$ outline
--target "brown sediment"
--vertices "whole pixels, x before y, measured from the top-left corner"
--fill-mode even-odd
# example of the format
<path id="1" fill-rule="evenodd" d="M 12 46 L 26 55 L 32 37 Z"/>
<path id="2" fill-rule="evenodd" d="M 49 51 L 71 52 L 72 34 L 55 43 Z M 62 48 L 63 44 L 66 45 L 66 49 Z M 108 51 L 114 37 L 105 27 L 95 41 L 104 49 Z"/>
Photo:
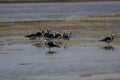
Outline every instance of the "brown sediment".
<path id="1" fill-rule="evenodd" d="M 0 54 L 7 54 L 9 52 L 4 51 L 0 51 Z"/>
<path id="2" fill-rule="evenodd" d="M 113 33 L 116 35 L 116 38 L 114 42 L 115 45 L 120 45 L 120 18 L 105 18 L 97 17 L 93 17 L 91 18 L 79 18 L 72 20 L 65 21 L 61 20 L 49 20 L 33 21 L 29 21 L 13 22 L 0 22 L 0 33 L 6 36 L 24 36 L 28 34 L 35 33 L 38 31 L 42 31 L 40 30 L 50 28 L 53 32 L 57 31 L 63 33 L 65 31 L 72 32 L 72 37 L 91 37 L 100 38 L 104 36 L 109 35 Z M 97 41 L 95 40 L 75 40 L 71 42 L 63 42 L 66 43 L 76 44 L 80 42 L 84 43 L 88 42 L 86 43 L 94 43 Z M 20 41 L 20 40 L 14 40 L 13 43 L 14 41 L 16 42 L 20 42 Z M 21 40 L 22 41 L 25 42 L 27 41 L 25 40 Z M 97 46 L 96 44 L 95 46 Z"/>

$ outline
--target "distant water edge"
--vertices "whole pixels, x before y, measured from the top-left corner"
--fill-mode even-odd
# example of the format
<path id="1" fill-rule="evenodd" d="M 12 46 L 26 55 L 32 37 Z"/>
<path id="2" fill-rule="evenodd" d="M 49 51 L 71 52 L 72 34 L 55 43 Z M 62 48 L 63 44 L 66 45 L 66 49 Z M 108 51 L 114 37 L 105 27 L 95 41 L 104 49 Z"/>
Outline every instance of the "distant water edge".
<path id="1" fill-rule="evenodd" d="M 0 3 L 31 3 L 35 2 L 33 3 L 40 2 L 92 2 L 95 1 L 93 2 L 102 1 L 120 1 L 120 0 L 0 0 Z"/>
<path id="2" fill-rule="evenodd" d="M 73 2 L 75 3 L 65 2 L 67 3 L 60 2 L 52 3 L 54 2 L 48 3 L 49 2 L 45 3 L 9 3 L 11 4 L 5 3 L 1 3 L 0 6 L 0 21 L 25 21 L 48 20 L 69 20 L 77 18 L 86 17 L 94 16 L 98 15 L 96 16 L 107 17 L 105 16 L 109 17 L 113 17 L 115 18 L 119 16 L 120 14 L 120 1 L 108 1 L 104 2 L 100 1 L 102 2 Z"/>

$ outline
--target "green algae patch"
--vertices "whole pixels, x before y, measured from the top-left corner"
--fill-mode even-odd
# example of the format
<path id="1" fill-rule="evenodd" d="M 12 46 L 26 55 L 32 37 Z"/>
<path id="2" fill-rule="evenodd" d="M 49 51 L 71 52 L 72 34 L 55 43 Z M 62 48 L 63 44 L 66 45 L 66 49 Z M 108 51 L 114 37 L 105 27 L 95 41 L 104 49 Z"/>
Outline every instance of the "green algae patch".
<path id="1" fill-rule="evenodd" d="M 81 72 L 75 72 L 75 74 L 80 75 L 82 77 L 90 76 L 95 75 L 106 74 L 106 72 L 104 71 L 85 71 Z"/>
<path id="2" fill-rule="evenodd" d="M 120 60 L 97 60 L 94 62 L 120 62 Z"/>
<path id="3" fill-rule="evenodd" d="M 87 21 L 107 21 L 105 22 L 109 21 L 107 22 L 112 21 L 119 21 L 120 19 L 118 18 L 105 17 L 88 17 L 86 18 L 77 18 L 74 20 Z"/>
<path id="4" fill-rule="evenodd" d="M 4 51 L 0 51 L 0 54 L 8 54 L 10 52 Z"/>
<path id="5" fill-rule="evenodd" d="M 7 49 L 10 51 L 22 51 L 26 49 L 24 49 Z"/>
<path id="6" fill-rule="evenodd" d="M 11 78 L 7 78 L 3 79 L 0 79 L 1 80 L 17 80 L 19 79 Z"/>
<path id="7" fill-rule="evenodd" d="M 0 18 L 0 22 L 7 22 L 9 20 L 1 19 Z"/>
<path id="8" fill-rule="evenodd" d="M 65 45 L 72 45 L 79 44 L 81 42 L 78 40 L 63 40 L 62 44 Z"/>
<path id="9" fill-rule="evenodd" d="M 105 80 L 120 80 L 120 78 L 109 78 L 107 79 L 103 79 Z M 100 80 L 100 79 L 96 79 L 99 80 Z M 102 79 L 101 79 L 101 80 L 102 80 Z"/>

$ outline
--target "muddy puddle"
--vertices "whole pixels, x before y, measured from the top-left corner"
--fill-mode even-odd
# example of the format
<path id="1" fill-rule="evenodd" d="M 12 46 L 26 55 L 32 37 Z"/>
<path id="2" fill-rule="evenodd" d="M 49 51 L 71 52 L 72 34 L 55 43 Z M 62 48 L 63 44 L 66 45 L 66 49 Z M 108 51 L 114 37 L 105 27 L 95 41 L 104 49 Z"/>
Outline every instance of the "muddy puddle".
<path id="1" fill-rule="evenodd" d="M 29 41 L 29 40 L 25 38 L 20 36 L 21 37 L 15 36 L 16 37 L 10 36 L 6 41 L 2 41 L 1 39 L 0 50 L 0 80 L 8 80 L 6 79 L 13 80 L 98 80 L 96 79 L 101 80 L 119 78 L 120 80 L 120 46 L 111 46 L 113 45 L 107 46 L 85 46 L 82 44 L 81 43 L 73 45 L 69 45 L 59 48 L 53 48 L 51 49 L 51 53 L 48 52 L 49 49 L 44 46 L 39 46 L 39 47 L 32 42 L 28 43 L 18 43 L 6 44 L 10 41 L 7 40 L 16 39 L 14 40 L 18 39 L 23 41 L 23 39 Z M 76 38 L 72 38 L 73 41 L 77 39 L 77 40 L 81 39 L 82 40 L 90 40 L 92 39 L 88 37 L 84 38 L 80 38 L 74 37 Z M 93 38 L 96 40 L 99 38 Z"/>

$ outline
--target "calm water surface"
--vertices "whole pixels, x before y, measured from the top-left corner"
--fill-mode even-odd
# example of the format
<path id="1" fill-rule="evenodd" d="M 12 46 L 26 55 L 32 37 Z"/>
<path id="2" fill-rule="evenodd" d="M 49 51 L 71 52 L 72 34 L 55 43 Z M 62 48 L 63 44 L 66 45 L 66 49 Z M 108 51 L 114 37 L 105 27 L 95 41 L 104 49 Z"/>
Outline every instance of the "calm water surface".
<path id="1" fill-rule="evenodd" d="M 52 48 L 51 50 L 55 52 L 53 53 L 48 53 L 48 48 L 44 47 L 37 47 L 34 43 L 26 44 L 8 44 L 10 45 L 5 44 L 5 41 L 3 41 L 4 45 L 2 44 L 0 44 L 0 51 L 5 52 L 7 53 L 1 54 L 0 55 L 0 80 L 7 80 L 5 79 L 14 80 L 12 79 L 19 80 L 90 80 L 88 79 L 94 80 L 99 79 L 116 78 L 120 78 L 120 47 L 118 46 L 110 46 L 109 48 L 103 47 L 86 47 L 80 44 L 72 46 L 68 46 L 65 48 Z M 99 73 L 101 74 L 96 74 Z"/>
<path id="2" fill-rule="evenodd" d="M 78 3 L 80 2 L 74 3 L 20 3 L 16 4 L 18 3 L 12 4 L 0 4 L 0 19 L 12 21 L 30 20 L 62 20 L 71 19 L 79 17 L 84 17 L 96 15 L 111 14 L 120 14 L 120 1 L 116 1 L 114 2 L 89 2 L 83 3 L 85 2 Z"/>

